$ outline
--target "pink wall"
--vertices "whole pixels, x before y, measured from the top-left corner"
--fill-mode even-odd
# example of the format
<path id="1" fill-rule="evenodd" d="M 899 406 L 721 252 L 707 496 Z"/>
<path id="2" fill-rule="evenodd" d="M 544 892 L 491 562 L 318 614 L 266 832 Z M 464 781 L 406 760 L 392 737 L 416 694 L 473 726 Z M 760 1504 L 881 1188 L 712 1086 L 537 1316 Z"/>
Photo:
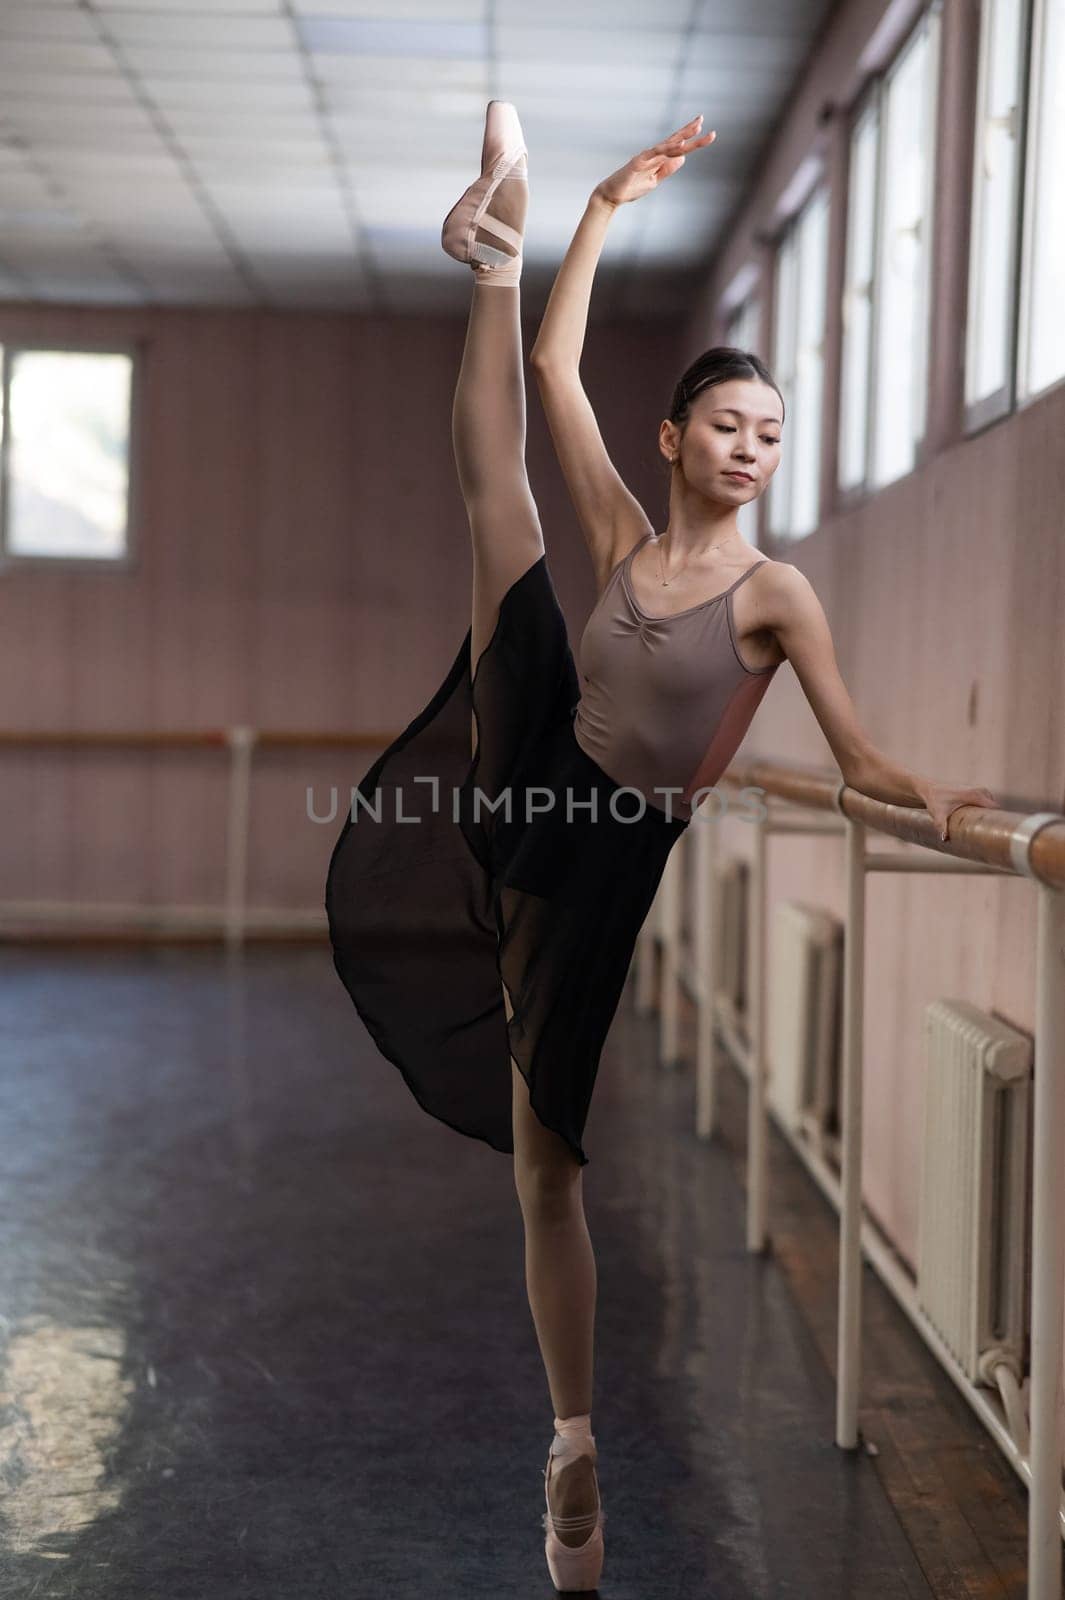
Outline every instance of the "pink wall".
<path id="1" fill-rule="evenodd" d="M 734 273 L 751 258 L 761 264 L 763 305 L 768 298 L 771 254 L 764 241 L 789 178 L 808 151 L 822 148 L 834 174 L 822 474 L 824 515 L 815 533 L 798 542 L 761 541 L 767 554 L 800 567 L 814 585 L 829 619 L 841 671 L 867 733 L 885 753 L 915 771 L 965 785 L 985 784 L 1011 808 L 1065 810 L 1065 735 L 1059 710 L 1065 678 L 1065 544 L 1061 537 L 1065 481 L 1065 383 L 968 439 L 962 433 L 961 315 L 965 294 L 978 6 L 971 0 L 946 0 L 943 15 L 943 87 L 939 115 L 928 438 L 917 470 L 845 510 L 835 504 L 839 289 L 843 266 L 842 192 L 847 132 L 843 117 L 821 121 L 826 104 L 845 108 L 865 80 L 861 60 L 884 61 L 915 6 L 856 2 L 839 7 L 778 132 L 745 210 L 734 222 L 683 339 L 684 362 L 725 330 L 712 314 Z M 1033 1026 L 1035 894 L 1020 881 L 875 874 L 868 879 L 865 1129 L 865 1197 L 893 1240 L 910 1260 L 915 1252 L 923 1088 L 922 1011 L 933 997 L 960 995 L 1029 1031 Z M 777 675 L 742 751 L 838 770 L 794 674 L 786 665 Z M 842 842 L 791 839 L 770 846 L 770 897 L 820 904 L 842 917 L 846 901 Z M 726 848 L 748 851 L 749 834 L 733 822 Z M 874 836 L 869 848 L 894 848 Z"/>
<path id="2" fill-rule="evenodd" d="M 24 729 L 197 729 L 244 722 L 265 729 L 398 730 L 422 707 L 450 665 L 469 623 L 472 567 L 467 523 L 451 454 L 451 402 L 466 329 L 461 320 L 228 312 L 5 308 L 0 311 L 0 339 L 143 340 L 134 568 L 130 571 L 10 570 L 0 574 L 0 727 Z M 56 755 L 2 754 L 8 819 L 2 846 L 4 898 L 217 904 L 221 895 L 225 807 L 224 758 L 209 753 Z M 257 756 L 253 794 L 251 902 L 272 907 L 320 908 L 325 865 L 337 828 L 306 820 L 306 786 L 315 783 L 321 810 L 335 782 L 343 799 L 373 757 L 357 752 Z M 597 325 L 590 330 L 583 375 L 611 450 L 651 515 L 664 515 L 668 479 L 658 468 L 657 429 L 678 374 L 676 328 Z M 530 374 L 528 460 L 553 575 L 575 639 L 595 596 L 592 572 Z"/>

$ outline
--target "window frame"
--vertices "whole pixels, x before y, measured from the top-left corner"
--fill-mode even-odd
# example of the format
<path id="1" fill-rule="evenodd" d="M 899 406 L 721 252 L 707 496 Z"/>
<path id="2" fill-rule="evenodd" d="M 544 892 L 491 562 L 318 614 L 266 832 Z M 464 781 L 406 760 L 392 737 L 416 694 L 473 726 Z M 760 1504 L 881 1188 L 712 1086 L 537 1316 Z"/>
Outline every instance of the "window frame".
<path id="1" fill-rule="evenodd" d="M 943 66 L 943 0 L 925 0 L 892 50 L 891 58 L 870 75 L 847 108 L 846 127 L 847 160 L 843 164 L 845 223 L 848 227 L 851 213 L 850 172 L 854 140 L 859 121 L 872 107 L 876 117 L 875 186 L 872 238 L 872 276 L 866 373 L 867 397 L 863 469 L 860 479 L 844 487 L 839 478 L 843 356 L 841 344 L 840 380 L 836 387 L 834 427 L 836 442 L 833 494 L 835 511 L 846 512 L 906 479 L 927 463 L 929 388 L 931 381 L 931 333 L 939 209 L 935 204 L 937 164 L 939 158 L 938 117 Z M 890 80 L 919 32 L 928 25 L 933 31 L 927 44 L 932 54 L 932 69 L 928 76 L 926 108 L 933 141 L 924 179 L 925 209 L 922 219 L 927 240 L 918 292 L 921 306 L 923 353 L 923 393 L 916 413 L 921 430 L 913 439 L 913 458 L 908 470 L 882 482 L 874 478 L 872 468 L 879 421 L 877 367 L 883 319 L 884 204 L 886 191 L 887 139 L 887 93 Z M 835 306 L 835 313 L 842 321 L 842 299 Z"/>
<path id="2" fill-rule="evenodd" d="M 1042 175 L 1041 150 L 1030 136 L 1041 115 L 1044 84 L 1048 0 L 1033 0 L 1028 38 L 1028 54 L 1025 69 L 1025 115 L 1023 129 L 1024 164 L 1022 171 L 1023 196 L 1021 206 L 1022 226 L 1017 295 L 1018 340 L 1012 374 L 1015 396 L 1013 410 L 1020 412 L 1065 385 L 1065 370 L 1037 388 L 1031 387 L 1032 310 L 1034 233 L 1039 222 L 1045 226 L 1045 217 L 1039 215 L 1040 182 Z"/>
<path id="3" fill-rule="evenodd" d="M 883 176 L 882 99 L 883 75 L 879 74 L 866 83 L 849 109 L 846 128 L 846 159 L 843 163 L 845 259 L 841 295 L 837 307 L 840 329 L 840 356 L 836 398 L 835 434 L 834 503 L 836 511 L 846 510 L 870 494 L 869 475 L 875 393 L 871 378 L 877 337 L 879 297 L 876 267 L 880 256 Z M 844 315 L 844 298 L 849 292 L 847 270 L 852 234 L 851 175 L 859 126 L 868 115 L 874 119 L 873 210 L 870 249 L 872 266 L 868 297 L 868 320 L 863 368 L 865 391 L 864 426 L 861 450 L 862 473 L 855 481 L 844 484 L 840 482 L 841 444 L 845 382 L 847 347 L 847 330 Z"/>
<path id="4" fill-rule="evenodd" d="M 785 454 L 765 494 L 766 507 L 759 534 L 778 545 L 795 545 L 814 534 L 829 512 L 821 476 L 821 464 L 826 440 L 825 411 L 831 307 L 828 300 L 827 264 L 830 250 L 832 209 L 831 174 L 823 151 L 808 153 L 801 190 L 770 239 L 772 251 L 767 290 L 771 307 L 770 367 L 781 389 L 787 417 L 795 418 L 797 411 L 799 328 L 798 311 L 801 295 L 798 272 L 799 231 L 813 203 L 823 203 L 825 213 L 826 247 L 826 274 L 820 289 L 824 297 L 821 345 L 820 415 L 817 425 L 817 445 L 815 470 L 817 507 L 813 527 L 796 530 L 791 521 L 780 521 L 774 502 L 786 501 L 786 517 L 790 520 L 794 507 L 795 483 L 795 447 Z M 781 323 L 781 290 L 785 251 L 789 252 L 787 291 L 790 300 L 791 326 L 789 331 L 791 367 L 784 375 L 779 350 Z"/>
<path id="5" fill-rule="evenodd" d="M 1017 409 L 1021 324 L 1021 290 L 1025 257 L 1024 240 L 1028 204 L 1029 126 L 1035 7 L 1033 0 L 1019 0 L 1023 10 L 1019 46 L 1020 63 L 1017 88 L 1017 181 L 1015 186 L 1008 268 L 1008 325 L 1006 339 L 1006 377 L 1003 385 L 972 402 L 965 398 L 971 361 L 974 357 L 972 326 L 975 276 L 973 247 L 982 211 L 983 186 L 978 180 L 990 53 L 987 0 L 982 0 L 980 11 L 980 35 L 977 83 L 974 101 L 972 167 L 969 214 L 969 247 L 963 351 L 962 438 L 968 438 Z"/>
<path id="6" fill-rule="evenodd" d="M 917 426 L 911 441 L 912 457 L 908 469 L 883 480 L 872 475 L 879 435 L 876 400 L 878 376 L 875 360 L 872 387 L 870 453 L 865 467 L 868 491 L 875 494 L 905 480 L 928 461 L 929 390 L 931 379 L 931 322 L 937 240 L 941 212 L 936 203 L 937 164 L 939 159 L 938 118 L 943 67 L 943 0 L 930 0 L 922 8 L 879 78 L 882 97 L 878 159 L 878 242 L 881 250 L 876 260 L 877 335 L 873 336 L 875 353 L 882 315 L 883 281 L 882 270 L 883 252 L 882 212 L 887 188 L 886 169 L 890 115 L 886 106 L 888 87 L 919 32 L 926 29 L 930 66 L 924 82 L 926 129 L 930 142 L 929 159 L 925 162 L 922 203 L 922 257 L 916 285 L 916 332 L 920 342 L 921 384 L 911 394 Z"/>

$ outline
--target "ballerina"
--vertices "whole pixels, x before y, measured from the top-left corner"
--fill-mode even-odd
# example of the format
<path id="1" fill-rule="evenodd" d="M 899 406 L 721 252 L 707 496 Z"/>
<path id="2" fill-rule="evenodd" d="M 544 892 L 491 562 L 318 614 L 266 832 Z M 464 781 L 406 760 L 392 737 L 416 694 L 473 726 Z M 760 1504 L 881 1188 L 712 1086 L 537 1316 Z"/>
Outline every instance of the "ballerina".
<path id="1" fill-rule="evenodd" d="M 438 691 L 361 779 L 329 865 L 325 899 L 335 966 L 373 1038 L 426 1110 L 452 1127 L 510 1154 L 524 1226 L 526 1287 L 555 1415 L 545 1480 L 545 1557 L 557 1590 L 594 1590 L 604 1561 L 603 1520 L 591 1426 L 596 1267 L 583 1209 L 583 1132 L 602 1047 L 669 853 L 730 761 L 779 665 L 790 661 L 849 784 L 897 804 L 926 806 L 945 836 L 950 813 L 962 804 L 995 804 L 989 793 L 918 778 L 877 752 L 861 730 L 837 668 L 827 622 L 810 584 L 794 566 L 753 555 L 735 524 L 738 507 L 762 494 L 781 460 L 784 401 L 767 368 L 754 353 L 716 346 L 696 359 L 678 381 L 658 442 L 671 471 L 668 527 L 659 535 L 609 459 L 578 372 L 595 266 L 613 212 L 651 192 L 715 137 L 695 119 L 596 185 L 558 274 L 529 359 L 592 561 L 599 594 L 574 658 L 549 571 L 539 517 L 526 472 L 520 290 L 529 154 L 514 105 L 496 100 L 487 109 L 480 175 L 446 217 L 442 247 L 473 270 L 472 301 L 453 409 L 452 442 L 473 545 L 472 622 Z"/>

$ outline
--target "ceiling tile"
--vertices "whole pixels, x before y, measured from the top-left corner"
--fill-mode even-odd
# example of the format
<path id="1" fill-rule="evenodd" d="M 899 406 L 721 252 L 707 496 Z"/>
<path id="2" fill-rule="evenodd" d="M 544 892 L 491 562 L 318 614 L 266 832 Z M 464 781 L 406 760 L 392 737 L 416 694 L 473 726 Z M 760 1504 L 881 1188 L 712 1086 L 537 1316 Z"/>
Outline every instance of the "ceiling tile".
<path id="1" fill-rule="evenodd" d="M 269 15 L 283 15 L 285 8 L 284 0 L 121 0 L 120 4 L 107 8 L 114 11 L 141 13 L 176 12 L 188 18 L 206 15 L 217 15 L 222 4 L 226 13 Z"/>
<path id="2" fill-rule="evenodd" d="M 442 59 L 434 57 L 365 57 L 315 54 L 310 59 L 314 77 L 327 87 L 327 103 L 331 103 L 331 90 L 344 86 L 357 95 L 363 85 L 370 88 L 393 87 L 397 96 L 393 114 L 398 116 L 403 105 L 413 103 L 425 89 L 436 89 L 444 86 L 482 92 L 487 100 L 490 69 L 486 60 L 480 58 Z"/>
<path id="3" fill-rule="evenodd" d="M 683 31 L 687 26 L 691 11 L 691 0 L 580 0 L 579 6 L 568 0 L 539 0 L 533 9 L 526 0 L 496 0 L 496 23 L 504 26 L 527 25 L 532 17 L 538 26 L 554 25 L 560 29 L 560 54 L 565 54 L 565 39 L 571 23 L 577 18 L 582 28 L 595 27 L 627 34 L 633 39 L 633 30 L 637 30 L 634 42 L 642 38 L 642 29 Z"/>
<path id="4" fill-rule="evenodd" d="M 495 29 L 496 47 L 502 60 L 534 60 L 542 63 L 616 65 L 631 70 L 641 66 L 674 68 L 683 57 L 684 33 L 674 29 L 653 27 L 634 32 L 626 29 L 593 29 L 582 27 L 557 27 L 499 23 Z"/>
<path id="5" fill-rule="evenodd" d="M 53 203 L 55 198 L 47 181 L 41 174 L 39 170 L 27 165 L 5 164 L 0 169 L 0 195 L 25 197 L 30 196 L 48 196 Z"/>
<path id="6" fill-rule="evenodd" d="M 100 246 L 90 230 L 79 220 L 78 226 L 53 226 L 43 221 L 29 220 L 22 223 L 6 225 L 1 256 L 7 265 L 23 269 L 55 262 L 63 264 L 82 261 L 95 261 L 100 258 Z"/>
<path id="7" fill-rule="evenodd" d="M 108 8 L 101 9 L 99 14 L 108 31 L 123 45 L 173 45 L 181 47 L 192 45 L 199 50 L 293 50 L 298 43 L 294 26 L 290 20 L 282 16 L 218 15 L 226 6 L 220 5 L 212 13 L 191 18 L 186 14 L 171 11 L 139 12 Z"/>
<path id="8" fill-rule="evenodd" d="M 283 247 L 287 241 L 279 240 L 277 245 L 264 244 L 248 252 L 246 259 L 249 267 L 257 276 L 307 281 L 319 277 L 335 286 L 349 284 L 353 277 L 361 276 L 359 260 L 349 241 L 332 250 L 310 242 L 301 255 Z"/>
<path id="9" fill-rule="evenodd" d="M 276 234 L 292 238 L 294 229 L 313 228 L 329 228 L 339 236 L 350 238 L 351 230 L 339 192 L 324 190 L 281 190 L 275 185 L 253 186 L 210 181 L 204 184 L 205 190 L 218 212 L 235 232 L 258 233 L 265 228 L 272 238 Z"/>
<path id="10" fill-rule="evenodd" d="M 631 57 L 626 61 L 556 62 L 548 71 L 542 61 L 519 60 L 512 57 L 500 69 L 500 83 L 506 85 L 507 96 L 513 99 L 521 116 L 523 96 L 527 94 L 537 98 L 541 106 L 554 104 L 556 116 L 563 113 L 567 120 L 584 121 L 592 118 L 597 104 L 605 103 L 615 112 L 632 97 L 645 101 L 652 98 L 662 102 L 673 88 L 676 70 L 672 62 L 646 63 Z"/>
<path id="11" fill-rule="evenodd" d="M 261 50 L 213 49 L 209 46 L 181 45 L 122 45 L 123 60 L 138 74 L 156 79 L 186 79 L 193 75 L 208 84 L 244 80 L 276 81 L 297 83 L 305 80 L 302 60 L 297 50 Z"/>
<path id="12" fill-rule="evenodd" d="M 89 105 L 120 105 L 135 106 L 138 102 L 129 84 L 117 70 L 107 73 L 58 73 L 21 69 L 8 65 L 5 52 L 0 48 L 0 92 L 5 120 L 28 107 L 31 111 L 42 106 Z"/>
<path id="13" fill-rule="evenodd" d="M 405 56 L 431 56 L 437 59 L 474 57 L 488 54 L 491 45 L 485 23 L 463 23 L 451 21 L 409 21 L 387 18 L 372 19 L 309 17 L 298 20 L 299 31 L 306 47 L 318 55 Z"/>
<path id="14" fill-rule="evenodd" d="M 195 108 L 217 109 L 223 100 L 229 112 L 242 113 L 245 109 L 263 111 L 302 111 L 310 114 L 315 112 L 315 100 L 309 84 L 305 82 L 271 82 L 249 79 L 233 79 L 223 84 L 216 80 L 196 77 L 152 77 L 145 79 L 145 89 L 151 99 L 169 113 L 170 109 Z"/>
<path id="15" fill-rule="evenodd" d="M 33 198 L 4 195 L 0 200 L 0 224 L 4 231 L 0 254 L 6 253 L 8 242 L 27 232 L 51 241 L 61 234 L 77 233 L 80 243 L 85 221 L 70 208 L 61 206 L 53 198 L 37 197 Z"/>
<path id="16" fill-rule="evenodd" d="M 59 40 L 87 43 L 99 43 L 99 35 L 88 13 L 72 6 L 23 5 L 6 5 L 0 9 L 0 41 L 19 39 L 36 39 Z"/>
<path id="17" fill-rule="evenodd" d="M 113 236 L 115 247 L 127 261 L 139 267 L 170 268 L 178 266 L 192 270 L 198 267 L 206 267 L 229 261 L 224 244 L 213 230 L 195 230 L 191 223 L 178 227 L 161 228 L 157 222 L 140 219 L 135 229 L 125 226 L 115 229 Z"/>
<path id="18" fill-rule="evenodd" d="M 87 293 L 142 295 L 169 303 L 368 305 L 371 292 L 397 310 L 468 309 L 469 275 L 440 251 L 439 223 L 478 168 L 486 100 L 494 94 L 516 101 L 529 143 L 532 180 L 524 278 L 530 315 L 542 304 L 596 181 L 702 109 L 720 140 L 654 196 L 616 213 L 605 238 L 593 317 L 619 305 L 654 316 L 688 292 L 742 196 L 764 141 L 805 61 L 830 0 L 656 0 L 542 0 L 535 12 L 512 0 L 388 0 L 103 0 L 102 28 L 117 41 L 114 52 L 96 37 L 88 5 L 0 0 L 0 83 L 5 125 L 27 148 L 0 148 L 0 288 L 36 273 L 53 293 L 84 280 Z"/>
<path id="19" fill-rule="evenodd" d="M 52 104 L 46 101 L 24 101 L 7 98 L 4 105 L 4 120 L 12 127 L 26 134 L 34 144 L 47 145 L 76 140 L 79 145 L 86 141 L 112 139 L 118 141 L 142 135 L 157 137 L 149 112 L 134 104 L 109 104 L 93 105 L 85 102 Z"/>
<path id="20" fill-rule="evenodd" d="M 315 18 L 345 17 L 349 18 L 438 21 L 443 17 L 452 22 L 484 22 L 488 14 L 487 0 L 429 0 L 292 0 L 292 9 L 299 15 Z"/>
<path id="21" fill-rule="evenodd" d="M 2 62 L 5 72 L 22 71 L 47 75 L 114 72 L 115 68 L 113 56 L 104 44 L 98 43 L 45 39 L 32 40 L 4 37 L 2 48 Z"/>
<path id="22" fill-rule="evenodd" d="M 196 135 L 181 140 L 181 151 L 199 172 L 240 172 L 247 169 L 270 173 L 295 169 L 319 176 L 330 165 L 331 153 L 324 139 L 311 137 L 303 140 L 276 138 L 243 139 Z"/>

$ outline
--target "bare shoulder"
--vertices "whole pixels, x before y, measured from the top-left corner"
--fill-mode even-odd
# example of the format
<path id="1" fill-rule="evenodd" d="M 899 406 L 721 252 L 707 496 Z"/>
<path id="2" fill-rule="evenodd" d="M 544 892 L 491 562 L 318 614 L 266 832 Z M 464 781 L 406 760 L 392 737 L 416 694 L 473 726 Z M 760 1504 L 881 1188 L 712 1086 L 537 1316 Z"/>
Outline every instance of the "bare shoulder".
<path id="1" fill-rule="evenodd" d="M 791 563 L 763 557 L 750 565 L 766 569 L 755 574 L 737 590 L 735 598 L 736 630 L 755 668 L 781 664 L 789 658 L 788 643 L 793 636 L 796 621 L 801 617 L 809 595 L 816 599 L 807 578 Z"/>
<path id="2" fill-rule="evenodd" d="M 760 589 L 766 593 L 770 588 L 786 590 L 791 586 L 795 578 L 806 579 L 793 564 L 763 556 L 750 565 L 764 569 L 760 583 Z"/>
<path id="3" fill-rule="evenodd" d="M 794 620 L 810 603 L 819 604 L 814 589 L 806 575 L 791 563 L 765 558 L 758 564 L 767 569 L 745 586 L 756 600 L 761 625 L 774 628 Z"/>

